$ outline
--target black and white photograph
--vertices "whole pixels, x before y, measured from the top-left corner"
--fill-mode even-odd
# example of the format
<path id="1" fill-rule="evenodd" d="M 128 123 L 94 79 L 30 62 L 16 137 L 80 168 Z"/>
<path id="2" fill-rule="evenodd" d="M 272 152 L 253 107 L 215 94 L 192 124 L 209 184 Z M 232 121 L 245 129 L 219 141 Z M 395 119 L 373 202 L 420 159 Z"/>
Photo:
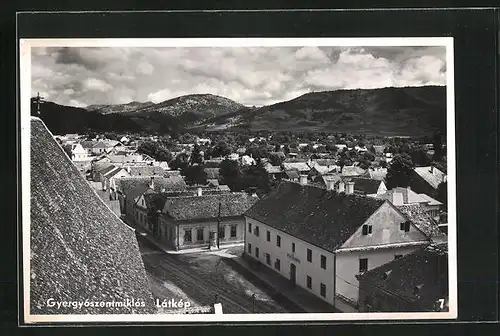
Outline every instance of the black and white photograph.
<path id="1" fill-rule="evenodd" d="M 25 322 L 110 322 L 315 321 L 457 319 L 455 128 L 452 38 L 379 38 L 31 39 L 20 40 L 20 86 L 23 219 L 23 286 Z"/>

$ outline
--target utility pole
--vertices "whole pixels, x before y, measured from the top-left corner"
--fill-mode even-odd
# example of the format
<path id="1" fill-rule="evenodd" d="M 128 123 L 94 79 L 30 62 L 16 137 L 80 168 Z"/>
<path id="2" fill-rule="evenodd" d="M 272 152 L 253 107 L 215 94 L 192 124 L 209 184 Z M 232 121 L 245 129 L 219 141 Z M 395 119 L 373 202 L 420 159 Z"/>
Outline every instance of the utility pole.
<path id="1" fill-rule="evenodd" d="M 219 235 L 220 231 L 221 211 L 221 202 L 219 202 L 218 209 L 218 214 L 217 229 L 217 233 L 216 231 L 217 237 L 217 247 L 219 250 L 220 246 L 220 239 Z"/>

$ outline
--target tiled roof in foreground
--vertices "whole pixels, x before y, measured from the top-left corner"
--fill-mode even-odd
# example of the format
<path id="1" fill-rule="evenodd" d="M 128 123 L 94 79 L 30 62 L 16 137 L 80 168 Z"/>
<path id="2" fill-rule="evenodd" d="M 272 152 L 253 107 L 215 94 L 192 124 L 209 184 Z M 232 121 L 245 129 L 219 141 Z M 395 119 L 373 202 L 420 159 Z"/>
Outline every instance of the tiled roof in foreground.
<path id="1" fill-rule="evenodd" d="M 152 296 L 134 232 L 127 226 L 106 206 L 68 158 L 39 118 L 31 118 L 31 171 L 30 266 L 30 314 L 141 314 L 154 312 Z M 61 308 L 47 306 L 47 299 L 58 301 L 83 302 L 87 301 L 102 302 L 125 302 L 132 299 L 136 302 L 145 302 L 145 307 L 103 307 Z"/>
<path id="2" fill-rule="evenodd" d="M 366 281 L 379 288 L 411 304 L 419 311 L 432 311 L 437 300 L 448 298 L 448 254 L 447 243 L 440 243 L 438 244 L 433 244 L 409 254 L 402 258 L 394 260 L 388 263 L 357 276 L 360 281 Z"/>

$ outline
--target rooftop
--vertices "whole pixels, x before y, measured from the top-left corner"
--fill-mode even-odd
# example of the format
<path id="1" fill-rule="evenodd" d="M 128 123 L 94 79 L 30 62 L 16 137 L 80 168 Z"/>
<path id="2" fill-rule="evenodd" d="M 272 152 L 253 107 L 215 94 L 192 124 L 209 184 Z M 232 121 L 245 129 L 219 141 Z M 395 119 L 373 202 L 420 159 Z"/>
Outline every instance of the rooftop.
<path id="1" fill-rule="evenodd" d="M 394 260 L 386 264 L 368 271 L 361 275 L 357 276 L 360 281 L 365 281 L 414 305 L 416 310 L 425 311 L 434 311 L 435 304 L 438 299 L 448 299 L 448 261 L 447 244 L 435 244 L 418 250 L 399 259 Z"/>
<path id="2" fill-rule="evenodd" d="M 429 184 L 432 188 L 437 189 L 440 183 L 444 181 L 446 176 L 447 175 L 435 167 L 427 166 L 425 167 L 415 167 L 414 170 L 416 174 L 417 174 Z"/>
<path id="3" fill-rule="evenodd" d="M 129 308 L 83 307 L 79 312 L 89 314 L 101 314 L 152 313 L 153 300 L 134 232 L 119 219 L 103 202 L 67 157 L 39 118 L 31 118 L 31 170 L 30 267 L 30 294 L 32 314 L 75 314 L 74 308 L 51 308 L 46 306 L 47 299 L 52 298 L 57 301 L 122 301 L 126 298 L 146 301 L 146 308 Z"/>
<path id="4" fill-rule="evenodd" d="M 356 195 L 349 195 L 332 191 L 310 185 L 303 185 L 289 181 L 282 181 L 277 187 L 246 212 L 246 216 L 252 218 L 305 241 L 329 251 L 333 251 L 345 242 L 384 202 L 373 198 Z"/>
<path id="5" fill-rule="evenodd" d="M 222 218 L 240 216 L 254 204 L 258 201 L 257 197 L 251 196 L 243 192 L 235 193 L 222 193 L 198 196 L 189 196 L 171 197 L 167 198 L 163 212 L 171 218 L 175 220 L 200 220 L 217 218 L 219 213 L 219 204 L 221 204 L 221 210 L 220 214 Z"/>

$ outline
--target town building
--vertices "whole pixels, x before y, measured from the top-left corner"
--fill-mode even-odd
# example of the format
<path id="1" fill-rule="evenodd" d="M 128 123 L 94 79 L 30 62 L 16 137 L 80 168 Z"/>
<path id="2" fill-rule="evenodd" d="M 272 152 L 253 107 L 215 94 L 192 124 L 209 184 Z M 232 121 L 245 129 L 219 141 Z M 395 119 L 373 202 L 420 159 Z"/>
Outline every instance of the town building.
<path id="1" fill-rule="evenodd" d="M 309 291 L 332 305 L 338 300 L 355 308 L 358 304 L 359 285 L 356 275 L 382 265 L 400 256 L 413 252 L 418 248 L 429 244 L 432 240 L 420 227 L 421 221 L 413 222 L 389 202 L 369 197 L 354 194 L 354 184 L 350 182 L 345 183 L 345 190 L 334 190 L 334 182 L 330 183 L 324 188 L 308 185 L 306 175 L 301 175 L 301 183 L 283 181 L 273 190 L 245 213 L 245 257 L 271 268 L 289 280 L 293 285 L 297 285 Z"/>
<path id="2" fill-rule="evenodd" d="M 30 215 L 29 222 L 30 238 L 29 263 L 30 315 L 46 315 L 75 314 L 75 309 L 68 305 L 51 307 L 46 303 L 50 299 L 59 302 L 86 302 L 111 301 L 121 302 L 126 298 L 134 298 L 145 302 L 145 306 L 83 306 L 78 309 L 78 314 L 154 314 L 156 310 L 134 231 L 119 219 L 103 202 L 65 154 L 41 119 L 31 116 L 30 205 Z"/>
<path id="3" fill-rule="evenodd" d="M 430 245 L 421 249 L 357 276 L 359 284 L 360 312 L 441 312 L 449 310 L 448 302 L 449 298 L 448 279 L 448 256 L 446 243 L 439 243 Z"/>
<path id="4" fill-rule="evenodd" d="M 87 161 L 89 157 L 89 155 L 88 151 L 84 149 L 82 145 L 78 143 L 72 143 L 74 144 L 69 144 L 63 145 L 63 148 L 68 155 L 72 161 Z"/>
<path id="5" fill-rule="evenodd" d="M 413 178 L 411 182 L 411 187 L 415 192 L 425 194 L 433 198 L 438 198 L 438 188 L 440 184 L 446 182 L 447 178 L 446 174 L 437 168 L 433 166 L 427 166 L 425 167 L 415 167 L 413 171 Z"/>
<path id="6" fill-rule="evenodd" d="M 397 187 L 390 190 L 386 190 L 385 192 L 376 194 L 377 195 L 370 195 L 378 198 L 387 200 L 397 207 L 409 205 L 421 205 L 432 218 L 438 221 L 442 208 L 442 203 L 425 194 L 418 194 L 413 191 L 410 187 Z"/>
<path id="7" fill-rule="evenodd" d="M 242 192 L 211 194 L 204 195 L 201 187 L 197 189 L 197 194 L 192 196 L 186 196 L 166 197 L 164 206 L 159 220 L 160 240 L 165 244 L 176 250 L 204 247 L 217 247 L 217 240 L 219 245 L 243 243 L 245 222 L 243 215 L 258 199 L 257 195 L 252 195 Z"/>
<path id="8" fill-rule="evenodd" d="M 388 191 L 384 181 L 367 178 L 359 177 L 353 177 L 351 178 L 345 178 L 345 180 L 354 183 L 354 192 L 363 195 L 369 195 L 367 196 L 375 195 L 379 195 L 383 194 Z"/>
<path id="9" fill-rule="evenodd" d="M 115 180 L 116 188 L 115 192 L 120 203 L 121 214 L 133 222 L 137 219 L 135 204 L 140 196 L 149 189 L 152 189 L 157 192 L 173 192 L 184 191 L 187 186 L 181 175 L 174 175 L 169 177 L 159 176 L 140 176 L 120 178 Z"/>

